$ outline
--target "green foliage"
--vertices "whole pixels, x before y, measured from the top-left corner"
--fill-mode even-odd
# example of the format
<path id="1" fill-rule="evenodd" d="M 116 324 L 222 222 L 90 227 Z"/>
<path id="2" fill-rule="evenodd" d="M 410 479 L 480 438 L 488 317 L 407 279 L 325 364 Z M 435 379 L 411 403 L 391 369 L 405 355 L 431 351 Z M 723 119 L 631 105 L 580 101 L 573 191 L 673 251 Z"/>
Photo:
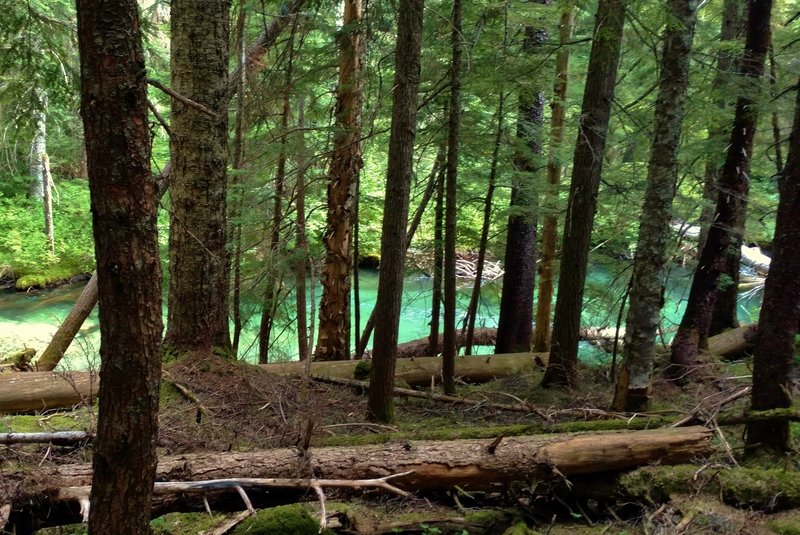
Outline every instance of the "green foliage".
<path id="1" fill-rule="evenodd" d="M 93 266 L 93 247 L 88 187 L 85 181 L 74 180 L 56 183 L 53 206 L 55 234 L 55 254 L 50 254 L 43 230 L 43 213 L 41 204 L 22 195 L 7 196 L 0 191 L 0 234 L 5 237 L 0 243 L 0 270 L 14 274 L 18 279 L 18 287 L 45 286 L 71 277 L 76 274 L 91 271 Z"/>

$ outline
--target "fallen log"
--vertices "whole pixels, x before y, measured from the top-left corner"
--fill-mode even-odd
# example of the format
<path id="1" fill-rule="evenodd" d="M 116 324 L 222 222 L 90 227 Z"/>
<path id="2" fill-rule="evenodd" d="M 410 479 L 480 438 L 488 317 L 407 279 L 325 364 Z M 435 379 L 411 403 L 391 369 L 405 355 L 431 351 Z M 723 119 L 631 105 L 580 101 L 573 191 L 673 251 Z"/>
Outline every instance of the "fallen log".
<path id="1" fill-rule="evenodd" d="M 156 481 L 187 481 L 244 478 L 304 478 L 361 480 L 383 478 L 396 473 L 390 483 L 403 490 L 444 489 L 456 486 L 467 489 L 493 489 L 514 481 L 529 480 L 552 480 L 565 477 L 612 472 L 655 463 L 674 464 L 710 454 L 712 432 L 704 427 L 683 428 L 579 434 L 526 436 L 494 439 L 405 442 L 380 445 L 301 449 L 292 448 L 245 452 L 214 452 L 161 457 L 157 469 Z M 91 485 L 92 464 L 65 464 L 41 467 L 32 472 L 9 466 L 3 469 L 4 478 L 0 482 L 0 493 L 14 503 L 22 503 L 45 496 L 56 497 L 61 489 Z"/>
<path id="2" fill-rule="evenodd" d="M 754 346 L 757 333 L 757 323 L 753 323 L 740 326 L 737 328 L 731 329 L 711 337 L 708 340 L 708 351 L 710 354 L 724 357 L 733 358 L 750 349 Z"/>
<path id="3" fill-rule="evenodd" d="M 60 445 L 66 445 L 84 442 L 93 439 L 93 434 L 86 431 L 55 431 L 53 432 L 7 433 L 0 433 L 0 444 L 8 445 L 13 444 L 50 443 Z"/>
<path id="4" fill-rule="evenodd" d="M 45 372 L 19 372 L 17 373 L 7 373 L 0 375 L 0 413 L 8 413 L 38 411 L 54 408 L 62 408 L 71 407 L 84 403 L 91 403 L 97 395 L 98 377 L 95 372 L 71 372 L 67 373 Z"/>
<path id="5" fill-rule="evenodd" d="M 75 406 L 83 402 L 91 402 L 96 395 L 99 377 L 89 372 L 70 372 L 64 373 L 42 372 L 0 374 L 0 413 L 24 412 Z M 498 377 L 531 371 L 537 366 L 546 364 L 546 354 L 520 354 L 456 357 L 456 375 L 468 382 L 486 382 Z M 432 381 L 439 382 L 441 373 L 441 359 L 436 357 L 417 358 L 397 361 L 396 380 L 412 386 L 428 386 Z M 322 361 L 311 363 L 310 374 L 317 376 L 352 379 L 357 377 L 362 378 L 369 373 L 369 361 Z M 305 362 L 288 362 L 262 365 L 261 369 L 279 375 L 304 374 Z M 360 367 L 362 376 L 356 373 Z"/>

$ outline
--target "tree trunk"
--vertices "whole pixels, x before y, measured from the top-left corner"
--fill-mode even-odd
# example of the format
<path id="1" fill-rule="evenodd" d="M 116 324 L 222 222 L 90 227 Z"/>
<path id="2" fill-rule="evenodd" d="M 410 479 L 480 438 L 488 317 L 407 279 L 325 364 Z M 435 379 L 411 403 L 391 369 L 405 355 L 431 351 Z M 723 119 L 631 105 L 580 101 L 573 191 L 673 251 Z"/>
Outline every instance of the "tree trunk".
<path id="1" fill-rule="evenodd" d="M 753 363 L 752 410 L 761 410 L 792 407 L 792 386 L 790 381 L 795 352 L 795 338 L 800 322 L 800 220 L 800 90 L 797 90 L 795 114 L 786 167 L 779 181 L 780 197 L 775 228 L 774 255 L 766 282 Z M 774 421 L 749 423 L 746 430 L 746 447 L 786 451 L 791 449 L 791 437 L 788 419 Z"/>
<path id="2" fill-rule="evenodd" d="M 697 0 L 668 0 L 667 7 L 669 22 L 664 31 L 658 96 L 656 101 L 653 137 L 651 147 L 645 196 L 639 224 L 639 234 L 635 256 L 626 329 L 623 358 L 612 407 L 616 410 L 645 411 L 649 403 L 656 337 L 664 301 L 667 242 L 671 234 L 672 207 L 678 178 L 678 151 L 689 80 L 689 62 L 695 29 Z"/>
<path id="3" fill-rule="evenodd" d="M 420 57 L 424 0 L 400 0 L 399 7 L 391 129 L 389 143 L 388 164 L 381 243 L 381 266 L 376 307 L 376 323 L 375 338 L 368 404 L 368 416 L 376 421 L 390 422 L 394 419 L 393 386 L 405 260 L 406 228 L 408 213 L 409 191 L 413 170 L 413 155 L 416 127 L 418 92 L 420 77 Z"/>
<path id="4" fill-rule="evenodd" d="M 48 245 L 48 249 L 51 255 L 55 255 L 54 242 L 54 229 L 52 205 L 52 186 L 53 184 L 50 169 L 49 159 L 46 153 L 42 153 L 42 174 L 43 196 L 44 220 L 44 232 Z"/>
<path id="5" fill-rule="evenodd" d="M 710 454 L 712 432 L 704 427 L 684 428 L 538 436 L 524 436 L 495 439 L 467 439 L 447 441 L 422 441 L 348 447 L 313 448 L 300 455 L 295 448 L 251 452 L 192 454 L 164 457 L 160 460 L 157 475 L 160 480 L 186 481 L 214 479 L 276 477 L 297 478 L 310 477 L 333 479 L 375 479 L 391 474 L 404 474 L 390 480 L 393 485 L 407 490 L 448 489 L 456 486 L 467 489 L 490 490 L 515 481 L 542 481 L 582 475 L 607 473 L 649 464 L 670 465 Z M 60 489 L 89 485 L 92 469 L 86 464 L 66 464 L 37 470 L 37 479 L 47 482 L 44 488 L 25 478 L 16 492 L 11 494 L 15 502 L 23 502 L 46 495 L 57 496 Z M 12 476 L 22 478 L 27 477 L 20 473 Z"/>
<path id="6" fill-rule="evenodd" d="M 363 165 L 360 138 L 361 134 L 362 82 L 365 47 L 362 25 L 362 0 L 344 0 L 343 30 L 339 38 L 339 75 L 337 101 L 335 114 L 336 122 L 327 196 L 328 207 L 325 239 L 326 258 L 322 276 L 323 295 L 320 303 L 318 339 L 315 354 L 316 360 L 345 360 L 349 358 L 350 332 L 350 277 L 352 257 L 350 246 L 353 203 L 360 170 Z"/>
<path id="7" fill-rule="evenodd" d="M 432 279 L 431 315 L 429 341 L 429 355 L 438 355 L 441 347 L 439 332 L 442 298 L 442 283 L 444 252 L 443 232 L 444 228 L 444 181 L 441 176 L 437 186 L 436 202 L 434 212 L 434 261 Z"/>
<path id="8" fill-rule="evenodd" d="M 530 351 L 532 343 L 533 297 L 535 287 L 538 201 L 536 189 L 537 159 L 541 153 L 541 131 L 544 120 L 544 93 L 532 88 L 524 88 L 520 90 L 517 126 L 517 145 L 514 160 L 514 176 L 512 184 L 504 265 L 505 269 L 498 322 L 498 336 L 495 352 L 500 353 Z M 548 32 L 526 26 L 522 53 L 530 59 L 534 56 L 536 49 L 548 39 Z"/>
<path id="9" fill-rule="evenodd" d="M 283 201 L 286 179 L 286 169 L 288 157 L 288 128 L 291 106 L 290 93 L 292 85 L 292 76 L 294 53 L 294 40 L 295 28 L 293 28 L 287 44 L 287 54 L 283 95 L 283 105 L 280 123 L 281 134 L 280 139 L 280 149 L 274 183 L 274 198 L 269 247 L 265 294 L 262 306 L 261 320 L 259 332 L 259 363 L 265 364 L 269 362 L 270 341 L 273 324 L 279 308 L 283 283 L 283 271 L 282 267 L 283 255 L 281 235 L 281 228 L 283 217 Z"/>
<path id="10" fill-rule="evenodd" d="M 752 91 L 738 98 L 730 142 L 718 186 L 719 191 L 713 225 L 710 229 L 692 283 L 685 313 L 672 344 L 671 364 L 670 373 L 676 378 L 682 378 L 697 365 L 699 350 L 706 347 L 716 300 L 721 286 L 727 283 L 721 275 L 727 272 L 731 266 L 732 257 L 736 256 L 735 267 L 737 275 L 743 234 L 744 217 L 749 187 L 749 163 L 758 118 L 757 95 L 764 70 L 764 62 L 769 43 L 771 6 L 771 0 L 749 0 L 749 11 L 746 43 L 740 71 L 750 80 Z"/>
<path id="11" fill-rule="evenodd" d="M 50 371 L 54 370 L 73 340 L 86 318 L 91 312 L 97 302 L 98 296 L 98 287 L 96 271 L 90 279 L 67 316 L 61 324 L 49 344 L 37 361 L 36 369 L 40 371 Z"/>
<path id="12" fill-rule="evenodd" d="M 559 41 L 560 47 L 556 55 L 556 72 L 554 88 L 554 97 L 552 103 L 551 128 L 547 172 L 548 188 L 545 195 L 545 215 L 542 230 L 542 242 L 540 260 L 538 268 L 539 281 L 538 298 L 536 307 L 533 351 L 542 352 L 549 350 L 550 336 L 551 310 L 554 283 L 553 264 L 555 260 L 558 219 L 558 188 L 562 171 L 561 159 L 559 153 L 564 137 L 564 127 L 566 115 L 570 49 L 567 44 L 571 37 L 574 19 L 573 6 L 569 3 L 565 3 L 559 25 Z"/>
<path id="13" fill-rule="evenodd" d="M 578 337 L 591 234 L 596 208 L 611 105 L 613 99 L 624 24 L 625 6 L 621 0 L 600 0 L 595 24 L 594 39 L 590 56 L 580 122 L 573 160 L 573 170 L 566 216 L 560 269 L 558 294 L 555 311 L 549 363 L 543 381 L 543 385 L 562 384 L 574 386 L 576 380 Z"/>
<path id="14" fill-rule="evenodd" d="M 28 197 L 40 201 L 44 199 L 44 193 L 43 156 L 47 151 L 46 111 L 48 100 L 47 95 L 42 89 L 34 88 L 33 93 L 35 102 L 33 104 L 34 108 L 31 119 L 35 130 L 34 136 L 31 143 L 29 159 L 29 173 L 30 179 L 28 193 Z"/>
<path id="15" fill-rule="evenodd" d="M 200 4 L 189 0 L 173 0 L 171 14 L 171 60 L 172 90 L 212 111 L 213 117 L 176 99 L 172 99 L 170 149 L 172 173 L 169 245 L 170 269 L 167 330 L 164 345 L 175 350 L 210 350 L 214 347 L 230 350 L 228 314 L 228 269 L 226 201 L 228 147 L 228 96 L 228 40 L 229 28 L 228 1 L 214 0 Z"/>
<path id="16" fill-rule="evenodd" d="M 497 115 L 497 128 L 492 156 L 486 196 L 484 202 L 483 224 L 482 224 L 474 284 L 466 315 L 467 322 L 465 348 L 465 354 L 471 355 L 474 341 L 475 325 L 482 284 L 483 273 L 491 221 L 493 199 L 496 186 L 496 180 L 500 148 L 503 134 L 504 107 L 506 96 L 501 87 L 500 92 Z"/>
<path id="17" fill-rule="evenodd" d="M 150 169 L 150 135 L 147 118 L 147 84 L 137 6 L 135 1 L 104 2 L 79 0 L 77 4 L 81 83 L 81 108 L 87 150 L 99 295 L 101 343 L 102 404 L 99 409 L 97 435 L 93 450 L 93 487 L 89 524 L 92 534 L 137 535 L 149 533 L 149 516 L 156 464 L 162 323 L 161 292 L 161 273 L 156 226 L 157 210 L 155 181 Z"/>
<path id="18" fill-rule="evenodd" d="M 246 71 L 247 75 L 253 74 L 261 64 L 259 60 L 275 42 L 290 20 L 304 4 L 304 0 L 295 0 L 283 14 L 279 16 L 264 30 L 247 50 L 247 56 Z M 90 313 L 97 301 L 96 293 L 93 302 L 89 305 L 88 296 L 86 303 L 79 299 L 74 306 L 68 317 L 73 317 L 68 331 L 64 332 L 64 337 L 58 342 L 63 349 L 58 348 L 58 352 L 62 355 Z M 172 179 L 171 172 L 172 166 L 169 160 L 164 166 L 160 174 L 156 176 L 156 193 L 158 200 L 165 194 Z M 235 95 L 239 85 L 238 81 L 241 76 L 241 70 L 234 70 L 228 77 L 228 85 L 230 96 Z M 97 285 L 95 272 L 90 280 L 90 284 Z M 67 338 L 67 332 L 72 332 L 71 338 Z M 53 369 L 58 362 L 57 359 L 52 365 Z"/>
<path id="19" fill-rule="evenodd" d="M 408 226 L 407 230 L 405 246 L 406 254 L 411 245 L 415 234 L 422 220 L 423 215 L 435 189 L 443 183 L 442 175 L 444 170 L 445 157 L 446 153 L 446 146 L 442 145 L 439 149 L 421 199 Z M 355 358 L 362 358 L 365 351 L 375 325 L 375 309 L 373 308 L 367 321 L 363 332 L 358 340 Z"/>
<path id="20" fill-rule="evenodd" d="M 772 124 L 773 141 L 775 156 L 776 174 L 782 173 L 784 168 L 782 150 L 782 145 L 780 121 L 780 117 L 778 111 L 774 109 L 772 113 L 771 126 Z M 772 36 L 770 36 L 769 54 L 770 70 L 770 92 L 772 99 L 776 99 L 778 95 L 776 90 L 777 86 L 777 67 L 775 59 Z"/>
<path id="21" fill-rule="evenodd" d="M 717 72 L 711 86 L 715 96 L 713 105 L 717 107 L 720 113 L 711 118 L 708 139 L 710 145 L 705 165 L 703 200 L 699 221 L 700 233 L 698 240 L 698 257 L 704 246 L 713 219 L 717 193 L 717 186 L 719 171 L 724 161 L 719 155 L 724 151 L 726 140 L 726 128 L 729 122 L 728 110 L 735 104 L 729 97 L 733 85 L 731 81 L 738 69 L 739 55 L 731 51 L 735 42 L 741 40 L 744 28 L 743 0 L 723 0 L 723 9 L 719 41 L 724 48 L 717 54 Z"/>
<path id="22" fill-rule="evenodd" d="M 298 129 L 300 133 L 300 151 L 297 161 L 296 212 L 296 242 L 300 257 L 297 266 L 296 289 L 295 288 L 299 360 L 303 361 L 310 358 L 307 305 L 306 287 L 307 274 L 310 257 L 306 232 L 306 211 L 305 207 L 306 189 L 305 177 L 307 165 L 305 149 L 305 138 L 302 132 L 305 126 L 304 115 L 304 99 L 301 94 L 297 99 Z"/>
<path id="23" fill-rule="evenodd" d="M 245 35 L 246 11 L 244 4 L 244 0 L 240 0 L 237 21 L 237 69 L 240 75 L 236 81 L 237 89 L 233 147 L 231 187 L 234 198 L 230 215 L 232 222 L 231 230 L 233 250 L 232 266 L 233 276 L 231 291 L 233 328 L 232 353 L 238 356 L 239 343 L 243 327 L 241 315 L 241 268 L 242 246 L 242 225 L 241 221 L 243 192 L 241 186 L 240 170 L 244 168 L 244 157 L 245 141 L 244 137 L 245 125 L 244 107 L 245 97 L 246 72 L 243 67 L 246 61 Z"/>
<path id="24" fill-rule="evenodd" d="M 461 84 L 462 28 L 462 0 L 454 0 L 452 7 L 452 57 L 450 69 L 451 76 L 450 87 L 447 165 L 445 187 L 445 217 L 443 281 L 444 285 L 442 362 L 444 382 L 444 393 L 453 395 L 456 391 L 454 376 L 454 363 L 457 352 L 456 345 L 456 276 L 455 269 L 457 220 L 456 222 L 457 182 L 460 136 L 461 106 L 460 102 Z"/>

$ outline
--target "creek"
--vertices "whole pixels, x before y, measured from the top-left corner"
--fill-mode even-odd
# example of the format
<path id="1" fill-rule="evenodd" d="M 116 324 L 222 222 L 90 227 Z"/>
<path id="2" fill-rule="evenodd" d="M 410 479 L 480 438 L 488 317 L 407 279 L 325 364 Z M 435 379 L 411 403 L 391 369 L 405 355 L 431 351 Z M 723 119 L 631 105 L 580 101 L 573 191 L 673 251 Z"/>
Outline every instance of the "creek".
<path id="1" fill-rule="evenodd" d="M 81 292 L 83 284 L 71 284 L 52 289 L 26 292 L 7 290 L 0 292 L 0 356 L 27 347 L 32 347 L 41 353 Z M 630 277 L 628 263 L 592 264 L 587 279 L 581 325 L 595 327 L 615 327 L 621 298 Z M 431 282 L 429 278 L 417 275 L 406 277 L 401 313 L 399 343 L 425 337 L 429 334 L 431 299 Z M 99 327 L 96 309 L 85 323 L 62 362 L 62 368 L 80 370 L 99 368 Z M 692 272 L 683 268 L 673 267 L 668 278 L 662 326 L 665 339 L 669 340 L 682 316 Z M 297 348 L 293 300 L 288 300 L 273 330 L 274 340 L 270 353 L 272 361 L 297 359 Z M 260 309 L 255 302 L 243 305 L 243 317 L 249 318 L 242 335 L 239 357 L 252 362 L 257 360 L 258 349 L 256 343 Z M 501 280 L 484 284 L 476 327 L 496 327 L 499 310 Z M 363 269 L 360 273 L 361 322 L 362 328 L 374 306 L 377 295 L 378 271 Z M 742 322 L 757 321 L 762 291 L 740 292 L 738 315 Z M 602 363 L 610 358 L 606 353 L 582 341 L 579 355 L 585 361 Z M 457 318 L 462 318 L 468 303 L 472 283 L 464 283 L 459 288 Z M 492 347 L 479 347 L 477 353 L 492 353 Z M 317 285 L 315 294 L 318 301 L 322 289 Z"/>

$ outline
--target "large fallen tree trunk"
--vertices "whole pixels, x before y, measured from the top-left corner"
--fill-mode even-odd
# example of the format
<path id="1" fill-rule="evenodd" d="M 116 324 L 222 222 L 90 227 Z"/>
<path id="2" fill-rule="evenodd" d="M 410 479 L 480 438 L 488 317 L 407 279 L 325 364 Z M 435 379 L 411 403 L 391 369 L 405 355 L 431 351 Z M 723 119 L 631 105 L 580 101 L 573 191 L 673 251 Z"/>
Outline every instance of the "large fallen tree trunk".
<path id="1" fill-rule="evenodd" d="M 98 389 L 98 376 L 89 372 L 56 373 L 52 372 L 26 372 L 22 373 L 8 373 L 0 375 L 0 413 L 24 412 L 69 407 L 85 402 L 91 402 Z M 497 377 L 528 372 L 536 367 L 546 364 L 546 354 L 522 354 L 458 357 L 456 361 L 456 375 L 468 382 L 485 382 Z M 434 357 L 398 360 L 396 370 L 396 380 L 412 386 L 428 386 L 432 381 L 439 382 L 441 373 L 441 359 Z M 369 361 L 311 362 L 310 373 L 315 376 L 350 379 L 363 378 L 369 374 Z M 306 363 L 296 362 L 263 365 L 259 367 L 268 372 L 283 375 L 293 374 L 303 375 Z"/>
<path id="2" fill-rule="evenodd" d="M 563 477 L 612 472 L 650 464 L 675 464 L 707 455 L 710 451 L 712 432 L 703 427 L 596 433 L 467 440 L 407 442 L 379 445 L 309 449 L 280 449 L 246 452 L 188 454 L 160 458 L 157 470 L 157 481 L 185 481 L 232 478 L 280 478 L 377 479 L 393 474 L 401 474 L 391 480 L 391 484 L 405 490 L 446 489 L 455 486 L 472 489 L 491 489 L 513 481 L 558 479 Z M 4 477 L 0 484 L 0 494 L 12 503 L 23 503 L 45 496 L 57 497 L 61 489 L 91 485 L 91 464 L 66 465 L 43 466 L 33 471 L 16 471 L 11 467 L 3 468 Z"/>

